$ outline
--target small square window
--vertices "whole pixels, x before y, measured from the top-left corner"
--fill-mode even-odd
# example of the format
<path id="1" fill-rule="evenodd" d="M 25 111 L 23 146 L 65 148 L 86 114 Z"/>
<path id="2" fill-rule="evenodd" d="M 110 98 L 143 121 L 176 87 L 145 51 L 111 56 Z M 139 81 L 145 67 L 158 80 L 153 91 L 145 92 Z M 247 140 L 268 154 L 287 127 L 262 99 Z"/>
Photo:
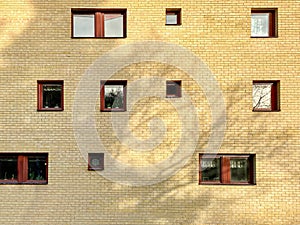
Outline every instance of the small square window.
<path id="1" fill-rule="evenodd" d="M 177 8 L 173 9 L 166 9 L 166 25 L 181 25 L 181 10 L 180 8 Z"/>
<path id="2" fill-rule="evenodd" d="M 88 170 L 104 170 L 104 153 L 88 153 Z"/>
<path id="3" fill-rule="evenodd" d="M 38 81 L 38 110 L 45 111 L 62 111 L 63 109 L 63 81 Z"/>
<path id="4" fill-rule="evenodd" d="M 100 94 L 100 105 L 101 111 L 126 111 L 126 91 L 127 81 L 115 81 L 109 80 L 111 81 L 101 81 Z"/>
<path id="5" fill-rule="evenodd" d="M 251 37 L 276 37 L 277 35 L 276 24 L 276 20 L 277 10 L 275 9 L 252 9 L 251 12 Z"/>
<path id="6" fill-rule="evenodd" d="M 253 111 L 279 111 L 279 81 L 253 81 Z"/>
<path id="7" fill-rule="evenodd" d="M 255 154 L 245 155 L 239 155 L 219 154 L 215 155 L 205 154 L 200 154 L 199 159 L 200 157 L 199 180 L 199 184 L 255 184 Z"/>
<path id="8" fill-rule="evenodd" d="M 72 37 L 91 37 L 112 38 L 122 38 L 126 37 L 126 9 L 72 9 Z"/>
<path id="9" fill-rule="evenodd" d="M 42 153 L 33 153 L 19 154 L 11 153 L 13 154 L 0 153 L 0 183 L 3 184 L 47 184 L 48 176 L 48 154 Z"/>
<path id="10" fill-rule="evenodd" d="M 167 81 L 166 84 L 166 97 L 171 98 L 176 98 L 181 97 L 181 81 L 175 81 L 171 80 L 173 81 Z"/>

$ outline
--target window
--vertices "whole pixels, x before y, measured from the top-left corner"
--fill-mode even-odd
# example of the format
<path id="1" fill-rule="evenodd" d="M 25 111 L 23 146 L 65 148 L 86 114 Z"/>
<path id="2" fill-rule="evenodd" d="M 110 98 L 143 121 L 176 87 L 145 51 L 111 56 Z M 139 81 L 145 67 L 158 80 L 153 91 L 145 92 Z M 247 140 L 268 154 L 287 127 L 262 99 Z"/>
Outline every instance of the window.
<path id="1" fill-rule="evenodd" d="M 11 153 L 13 154 L 0 153 L 0 183 L 3 184 L 47 184 L 48 178 L 48 154 L 41 153 L 29 154 L 19 154 Z"/>
<path id="2" fill-rule="evenodd" d="M 126 37 L 126 9 L 72 9 L 72 37 L 91 37 L 110 38 L 108 37 L 115 38 L 122 38 Z"/>
<path id="3" fill-rule="evenodd" d="M 199 184 L 255 184 L 255 155 L 251 154 L 247 155 L 241 154 L 242 155 L 220 154 L 215 155 L 205 154 L 200 154 L 199 159 L 200 157 L 199 180 Z"/>
<path id="4" fill-rule="evenodd" d="M 167 81 L 166 84 L 166 97 L 171 98 L 181 97 L 181 81 Z"/>
<path id="5" fill-rule="evenodd" d="M 252 9 L 251 12 L 251 37 L 277 37 L 276 22 L 277 9 Z"/>
<path id="6" fill-rule="evenodd" d="M 88 153 L 88 170 L 104 170 L 104 153 Z"/>
<path id="7" fill-rule="evenodd" d="M 45 111 L 62 111 L 63 109 L 63 81 L 38 81 L 38 110 Z"/>
<path id="8" fill-rule="evenodd" d="M 113 81 L 109 80 L 111 81 L 101 81 L 100 94 L 100 105 L 101 111 L 126 111 L 126 91 L 127 81 Z"/>
<path id="9" fill-rule="evenodd" d="M 253 81 L 253 111 L 279 111 L 279 81 Z"/>
<path id="10" fill-rule="evenodd" d="M 166 9 L 166 25 L 181 25 L 181 9 L 179 8 L 175 8 L 171 9 Z"/>

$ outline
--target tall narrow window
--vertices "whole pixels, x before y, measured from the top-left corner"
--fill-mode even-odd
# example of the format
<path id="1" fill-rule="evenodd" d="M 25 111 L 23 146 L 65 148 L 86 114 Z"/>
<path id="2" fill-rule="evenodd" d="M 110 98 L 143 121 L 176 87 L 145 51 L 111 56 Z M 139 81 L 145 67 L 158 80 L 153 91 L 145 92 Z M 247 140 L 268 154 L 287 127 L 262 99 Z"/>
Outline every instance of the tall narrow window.
<path id="1" fill-rule="evenodd" d="M 101 81 L 100 90 L 100 103 L 101 111 L 126 111 L 126 91 L 127 81 L 115 81 L 109 80 L 111 81 Z"/>
<path id="2" fill-rule="evenodd" d="M 38 110 L 45 111 L 59 111 L 63 110 L 63 81 L 38 81 Z"/>
<path id="3" fill-rule="evenodd" d="M 199 157 L 200 161 L 199 176 L 199 184 L 255 184 L 255 154 L 244 155 L 246 154 L 219 154 L 215 155 L 205 154 L 200 154 Z"/>
<path id="4" fill-rule="evenodd" d="M 279 111 L 279 81 L 253 81 L 253 111 Z"/>
<path id="5" fill-rule="evenodd" d="M 251 37 L 276 37 L 277 35 L 276 24 L 277 18 L 276 20 L 277 10 L 275 9 L 252 9 L 251 12 Z"/>
<path id="6" fill-rule="evenodd" d="M 22 154 L 18 153 L 0 153 L 0 184 L 47 184 L 48 180 L 48 153 L 26 153 Z"/>
<path id="7" fill-rule="evenodd" d="M 181 9 L 179 8 L 174 8 L 170 9 L 166 9 L 166 25 L 181 25 Z"/>
<path id="8" fill-rule="evenodd" d="M 72 37 L 92 37 L 113 38 L 122 38 L 126 37 L 126 9 L 72 9 Z"/>

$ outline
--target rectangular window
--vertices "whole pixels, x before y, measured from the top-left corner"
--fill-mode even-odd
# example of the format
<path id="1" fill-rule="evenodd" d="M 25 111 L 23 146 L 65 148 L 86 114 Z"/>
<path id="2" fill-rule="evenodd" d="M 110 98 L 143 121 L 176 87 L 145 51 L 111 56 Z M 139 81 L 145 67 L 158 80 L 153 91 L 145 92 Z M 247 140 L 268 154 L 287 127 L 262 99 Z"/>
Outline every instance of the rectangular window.
<path id="1" fill-rule="evenodd" d="M 169 80 L 171 81 L 166 81 L 166 97 L 171 98 L 181 97 L 181 81 Z"/>
<path id="2" fill-rule="evenodd" d="M 72 37 L 88 37 L 109 38 L 122 38 L 126 37 L 126 9 L 72 9 Z"/>
<path id="3" fill-rule="evenodd" d="M 126 91 L 127 81 L 120 81 L 114 80 L 116 81 L 109 80 L 111 81 L 101 81 L 100 90 L 100 105 L 101 111 L 126 111 Z"/>
<path id="4" fill-rule="evenodd" d="M 253 111 L 279 111 L 279 81 L 253 81 Z"/>
<path id="5" fill-rule="evenodd" d="M 255 155 L 251 154 L 247 155 L 241 154 L 242 155 L 222 154 L 213 155 L 211 154 L 199 154 L 200 161 L 199 176 L 199 184 L 255 184 Z"/>
<path id="6" fill-rule="evenodd" d="M 251 12 L 251 37 L 275 37 L 277 36 L 277 32 L 276 27 L 277 29 L 276 23 L 277 19 L 276 17 L 277 13 L 277 9 L 252 9 Z"/>
<path id="7" fill-rule="evenodd" d="M 104 170 L 104 153 L 88 153 L 88 170 Z"/>
<path id="8" fill-rule="evenodd" d="M 166 9 L 166 25 L 181 25 L 181 9 L 179 8 L 174 8 L 170 9 Z"/>
<path id="9" fill-rule="evenodd" d="M 38 81 L 38 110 L 43 111 L 62 111 L 63 109 L 63 81 Z"/>
<path id="10" fill-rule="evenodd" d="M 0 153 L 0 184 L 47 184 L 48 180 L 48 154 L 42 153 L 29 154 L 29 153 L 24 154 L 8 153 Z"/>

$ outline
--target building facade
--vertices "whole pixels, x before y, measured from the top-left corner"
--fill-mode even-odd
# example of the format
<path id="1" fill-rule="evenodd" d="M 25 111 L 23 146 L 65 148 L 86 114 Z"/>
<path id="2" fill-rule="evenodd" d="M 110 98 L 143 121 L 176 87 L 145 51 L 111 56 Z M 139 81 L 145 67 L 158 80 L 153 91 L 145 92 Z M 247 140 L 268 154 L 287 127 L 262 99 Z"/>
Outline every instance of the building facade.
<path id="1" fill-rule="evenodd" d="M 299 103 L 300 2 L 296 0 L 226 1 L 193 0 L 157 1 L 102 1 L 15 0 L 1 2 L 0 49 L 1 53 L 0 108 L 0 224 L 184 224 L 300 224 L 299 178 L 300 136 Z"/>

